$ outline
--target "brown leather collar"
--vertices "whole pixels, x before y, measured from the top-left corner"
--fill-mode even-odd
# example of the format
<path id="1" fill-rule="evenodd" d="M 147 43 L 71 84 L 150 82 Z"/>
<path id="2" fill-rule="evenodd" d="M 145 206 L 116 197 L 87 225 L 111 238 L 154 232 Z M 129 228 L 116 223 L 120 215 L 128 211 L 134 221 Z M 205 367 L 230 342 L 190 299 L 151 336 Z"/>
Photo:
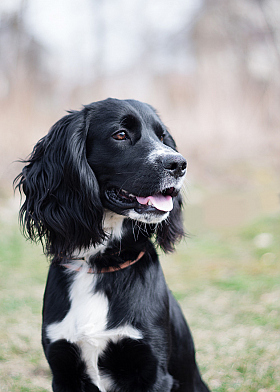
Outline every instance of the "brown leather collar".
<path id="1" fill-rule="evenodd" d="M 124 269 L 134 264 L 140 260 L 144 255 L 146 251 L 141 251 L 135 260 L 129 260 L 117 266 L 113 266 L 105 267 L 98 271 L 90 267 L 88 268 L 87 273 L 92 274 L 100 274 L 117 271 L 121 269 Z M 63 267 L 71 270 L 77 272 L 81 271 L 85 268 L 82 266 L 75 268 L 75 266 L 71 264 L 61 264 Z M 74 258 L 72 259 L 68 259 L 71 260 L 84 260 L 84 258 Z"/>

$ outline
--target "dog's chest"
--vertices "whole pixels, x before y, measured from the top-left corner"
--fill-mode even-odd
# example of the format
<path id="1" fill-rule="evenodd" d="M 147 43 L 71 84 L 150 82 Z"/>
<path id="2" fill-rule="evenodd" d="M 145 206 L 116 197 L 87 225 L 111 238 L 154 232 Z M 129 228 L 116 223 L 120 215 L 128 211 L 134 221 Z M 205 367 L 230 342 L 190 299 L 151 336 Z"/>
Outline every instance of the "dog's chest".
<path id="1" fill-rule="evenodd" d="M 63 339 L 76 344 L 80 347 L 82 358 L 86 364 L 88 374 L 101 391 L 106 391 L 110 388 L 111 380 L 107 377 L 100 374 L 98 367 L 98 359 L 106 347 L 109 341 L 116 342 L 125 337 L 129 337 L 133 339 L 142 339 L 141 333 L 130 325 L 126 325 L 113 329 L 106 329 L 109 306 L 108 298 L 103 294 L 95 291 L 97 277 L 84 271 L 81 271 L 75 274 L 73 282 L 70 289 L 70 298 L 71 304 L 69 312 L 61 322 L 50 324 L 47 328 L 47 335 L 52 343 L 58 340 Z"/>

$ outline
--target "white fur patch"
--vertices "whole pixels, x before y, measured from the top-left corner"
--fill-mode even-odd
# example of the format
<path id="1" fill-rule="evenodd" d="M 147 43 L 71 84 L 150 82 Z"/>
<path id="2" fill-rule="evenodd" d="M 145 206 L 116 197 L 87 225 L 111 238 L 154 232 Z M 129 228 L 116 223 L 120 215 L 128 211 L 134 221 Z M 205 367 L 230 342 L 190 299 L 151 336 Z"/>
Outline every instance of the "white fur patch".
<path id="1" fill-rule="evenodd" d="M 147 157 L 147 160 L 152 163 L 156 163 L 154 162 L 157 161 L 158 157 L 166 155 L 174 155 L 175 158 L 179 154 L 170 147 L 163 144 L 157 143 L 156 142 L 155 148 L 151 151 Z"/>
<path id="2" fill-rule="evenodd" d="M 103 294 L 94 292 L 97 277 L 92 274 L 87 274 L 86 269 L 79 272 L 75 272 L 74 280 L 70 289 L 70 296 L 71 306 L 69 312 L 61 322 L 51 324 L 46 328 L 47 336 L 52 343 L 60 339 L 65 339 L 70 342 L 78 345 L 81 349 L 82 357 L 86 364 L 87 368 L 87 372 L 94 384 L 99 388 L 101 392 L 105 392 L 111 388 L 111 379 L 107 376 L 102 376 L 99 371 L 98 366 L 98 357 L 105 349 L 109 340 L 115 342 L 124 337 L 129 337 L 133 339 L 142 339 L 142 333 L 128 324 L 118 328 L 107 330 L 107 318 L 109 306 L 107 297 Z"/>
<path id="3" fill-rule="evenodd" d="M 120 239 L 122 235 L 122 228 L 124 217 L 111 211 L 107 210 L 105 212 L 104 225 L 103 223 L 104 230 L 110 237 L 110 239 Z"/>
<path id="4" fill-rule="evenodd" d="M 132 219 L 138 221 L 150 224 L 155 224 L 159 223 L 168 218 L 169 214 L 169 212 L 167 212 L 163 215 L 152 214 L 151 212 L 149 213 L 138 213 L 134 210 L 129 210 L 127 216 Z"/>

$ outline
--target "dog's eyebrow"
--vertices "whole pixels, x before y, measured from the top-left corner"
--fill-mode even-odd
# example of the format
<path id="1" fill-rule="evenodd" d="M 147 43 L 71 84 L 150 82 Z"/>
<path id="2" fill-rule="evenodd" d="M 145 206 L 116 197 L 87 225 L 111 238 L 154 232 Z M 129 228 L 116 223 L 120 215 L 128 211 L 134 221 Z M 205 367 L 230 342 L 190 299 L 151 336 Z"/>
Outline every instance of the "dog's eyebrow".
<path id="1" fill-rule="evenodd" d="M 132 130 L 139 127 L 140 126 L 140 122 L 134 115 L 128 114 L 129 115 L 125 115 L 121 120 L 121 125 L 126 128 L 130 130 Z"/>
<path id="2" fill-rule="evenodd" d="M 158 122 L 153 123 L 153 127 L 152 125 L 154 131 L 157 136 L 160 136 L 165 133 L 165 128 Z"/>

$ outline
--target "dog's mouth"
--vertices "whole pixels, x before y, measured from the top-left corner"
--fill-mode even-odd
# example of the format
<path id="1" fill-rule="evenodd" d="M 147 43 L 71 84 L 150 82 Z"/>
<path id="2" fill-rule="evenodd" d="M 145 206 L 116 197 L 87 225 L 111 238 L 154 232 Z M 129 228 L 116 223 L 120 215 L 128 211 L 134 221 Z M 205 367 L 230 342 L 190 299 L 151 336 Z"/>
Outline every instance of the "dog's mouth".
<path id="1" fill-rule="evenodd" d="M 108 201 L 113 204 L 124 209 L 133 209 L 139 213 L 156 212 L 165 214 L 173 209 L 173 198 L 180 192 L 173 187 L 164 189 L 163 191 L 145 197 L 143 196 L 137 196 L 122 189 L 112 188 L 105 191 L 105 195 Z"/>

